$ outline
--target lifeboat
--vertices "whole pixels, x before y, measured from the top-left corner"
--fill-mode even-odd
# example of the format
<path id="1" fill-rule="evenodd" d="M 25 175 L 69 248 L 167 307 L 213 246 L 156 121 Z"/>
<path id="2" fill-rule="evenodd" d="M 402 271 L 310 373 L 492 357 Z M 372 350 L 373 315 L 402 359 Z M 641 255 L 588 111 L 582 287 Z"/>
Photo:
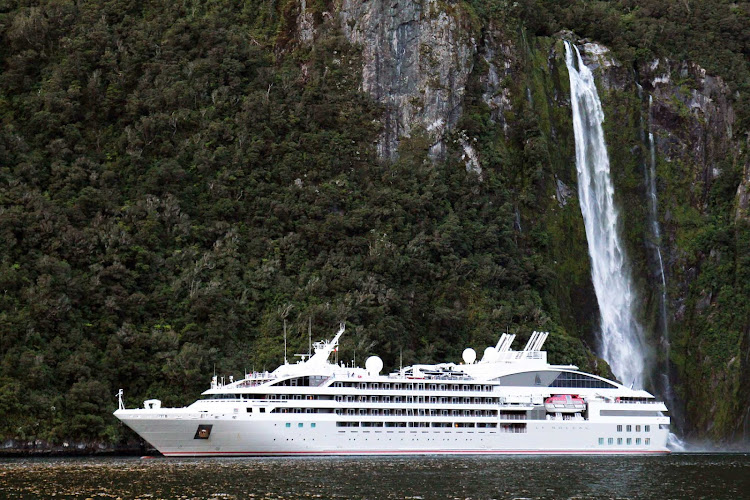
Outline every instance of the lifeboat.
<path id="1" fill-rule="evenodd" d="M 545 408 L 548 413 L 578 413 L 583 412 L 586 408 L 586 404 L 583 399 L 576 395 L 553 395 L 545 400 Z"/>

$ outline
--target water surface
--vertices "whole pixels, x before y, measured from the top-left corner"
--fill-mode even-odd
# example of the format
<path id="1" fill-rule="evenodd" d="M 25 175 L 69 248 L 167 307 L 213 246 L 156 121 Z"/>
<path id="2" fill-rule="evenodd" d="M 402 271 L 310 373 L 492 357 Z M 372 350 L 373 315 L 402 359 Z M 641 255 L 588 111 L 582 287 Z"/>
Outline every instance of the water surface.
<path id="1" fill-rule="evenodd" d="M 750 491 L 750 454 L 674 454 L 666 457 L 574 457 L 559 456 L 449 457 L 384 457 L 350 458 L 340 457 L 201 459 L 80 458 L 56 459 L 8 459 L 0 461 L 0 498 L 176 498 L 185 499 L 202 498 L 225 499 L 254 498 L 398 498 L 427 499 L 458 498 L 462 499 L 507 498 L 527 499 L 652 498 L 746 498 Z"/>

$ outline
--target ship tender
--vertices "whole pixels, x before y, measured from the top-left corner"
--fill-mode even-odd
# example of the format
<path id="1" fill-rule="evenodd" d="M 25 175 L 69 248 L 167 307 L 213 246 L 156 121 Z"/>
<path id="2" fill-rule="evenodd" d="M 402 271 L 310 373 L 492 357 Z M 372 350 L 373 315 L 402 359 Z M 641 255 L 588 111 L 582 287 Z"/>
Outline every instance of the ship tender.
<path id="1" fill-rule="evenodd" d="M 214 377 L 210 388 L 195 403 L 183 408 L 162 408 L 159 400 L 146 400 L 142 409 L 125 409 L 120 391 L 120 405 L 114 415 L 166 456 L 203 456 L 423 454 L 666 454 L 670 420 L 665 405 L 644 390 L 634 390 L 607 379 L 579 371 L 575 365 L 548 365 L 546 352 L 541 350 L 548 333 L 534 332 L 522 352 L 510 349 L 515 335 L 503 334 L 496 347 L 488 347 L 478 362 L 473 349 L 464 350 L 464 364 L 447 363 L 415 365 L 381 376 L 382 362 L 378 357 L 368 358 L 365 369 L 332 363 L 328 360 L 345 329 L 343 324 L 333 339 L 314 344 L 314 354 L 296 364 L 285 363 L 272 372 L 248 374 L 244 379 L 224 384 Z"/>

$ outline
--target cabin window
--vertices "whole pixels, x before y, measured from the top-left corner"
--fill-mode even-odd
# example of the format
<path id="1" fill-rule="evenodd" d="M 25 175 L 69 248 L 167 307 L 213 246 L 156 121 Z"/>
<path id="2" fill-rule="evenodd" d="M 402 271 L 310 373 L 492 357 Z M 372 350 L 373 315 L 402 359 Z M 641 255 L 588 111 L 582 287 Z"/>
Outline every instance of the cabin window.
<path id="1" fill-rule="evenodd" d="M 613 445 L 614 443 L 614 439 L 612 438 L 608 438 L 608 445 Z"/>
<path id="2" fill-rule="evenodd" d="M 624 438 L 617 438 L 617 443 L 618 445 L 622 445 L 623 439 Z"/>
<path id="3" fill-rule="evenodd" d="M 631 425 L 627 425 L 626 428 L 626 432 L 632 432 L 632 427 Z"/>
<path id="4" fill-rule="evenodd" d="M 603 445 L 604 443 L 604 438 L 600 437 L 599 439 L 598 437 L 598 443 L 599 445 Z"/>
<path id="5" fill-rule="evenodd" d="M 303 423 L 298 423 L 298 428 L 302 428 L 303 427 Z"/>
<path id="6" fill-rule="evenodd" d="M 650 445 L 650 438 L 645 438 L 645 445 Z"/>
<path id="7" fill-rule="evenodd" d="M 641 438 L 636 438 L 635 444 L 638 445 L 642 444 L 641 443 Z"/>
<path id="8" fill-rule="evenodd" d="M 291 427 L 291 423 L 288 423 L 288 421 L 285 425 L 286 428 L 290 428 Z"/>
<path id="9" fill-rule="evenodd" d="M 622 432 L 623 428 L 622 430 L 623 426 L 621 425 L 617 425 L 617 432 Z"/>
<path id="10" fill-rule="evenodd" d="M 645 425 L 644 427 L 644 431 L 646 432 L 650 432 L 650 425 Z"/>
<path id="11" fill-rule="evenodd" d="M 636 432 L 640 432 L 641 430 L 641 425 L 636 425 L 635 428 Z"/>
<path id="12" fill-rule="evenodd" d="M 626 444 L 629 445 L 633 444 L 632 443 L 632 438 L 627 438 Z"/>

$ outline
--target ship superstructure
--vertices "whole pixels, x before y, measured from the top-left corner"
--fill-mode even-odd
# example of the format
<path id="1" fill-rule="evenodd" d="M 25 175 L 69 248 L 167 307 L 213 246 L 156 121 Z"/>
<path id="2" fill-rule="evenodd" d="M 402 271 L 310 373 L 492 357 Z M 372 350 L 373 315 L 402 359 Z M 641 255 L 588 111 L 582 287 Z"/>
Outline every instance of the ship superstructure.
<path id="1" fill-rule="evenodd" d="M 332 340 L 314 343 L 314 354 L 295 364 L 285 363 L 272 372 L 253 373 L 240 380 L 223 383 L 214 377 L 209 390 L 190 406 L 182 408 L 162 408 L 159 400 L 147 400 L 141 409 L 125 409 L 123 403 L 113 414 L 166 456 L 235 456 L 325 454 L 359 455 L 372 454 L 489 454 L 516 453 L 653 454 L 668 453 L 669 420 L 666 405 L 644 390 L 633 390 L 614 381 L 579 371 L 575 365 L 548 365 L 546 352 L 541 350 L 548 334 L 535 331 L 521 352 L 510 349 L 515 335 L 503 334 L 496 346 L 486 348 L 480 361 L 472 349 L 465 349 L 462 364 L 446 363 L 413 365 L 382 376 L 382 361 L 377 356 L 369 357 L 363 369 L 329 362 L 345 329 L 343 323 Z"/>

